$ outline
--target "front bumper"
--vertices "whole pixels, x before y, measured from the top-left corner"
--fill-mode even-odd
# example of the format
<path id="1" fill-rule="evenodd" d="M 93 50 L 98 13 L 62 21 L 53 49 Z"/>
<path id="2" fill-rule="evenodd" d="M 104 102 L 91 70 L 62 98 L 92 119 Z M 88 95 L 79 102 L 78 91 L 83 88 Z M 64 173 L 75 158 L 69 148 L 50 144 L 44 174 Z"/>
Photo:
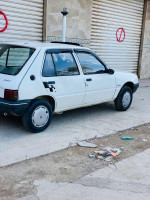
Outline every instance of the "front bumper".
<path id="1" fill-rule="evenodd" d="M 134 83 L 133 89 L 133 93 L 135 93 L 139 87 L 139 83 L 135 84 Z"/>
<path id="2" fill-rule="evenodd" d="M 11 115 L 20 116 L 24 114 L 28 106 L 31 101 L 31 100 L 15 101 L 9 101 L 2 99 L 0 99 L 0 115 Z"/>

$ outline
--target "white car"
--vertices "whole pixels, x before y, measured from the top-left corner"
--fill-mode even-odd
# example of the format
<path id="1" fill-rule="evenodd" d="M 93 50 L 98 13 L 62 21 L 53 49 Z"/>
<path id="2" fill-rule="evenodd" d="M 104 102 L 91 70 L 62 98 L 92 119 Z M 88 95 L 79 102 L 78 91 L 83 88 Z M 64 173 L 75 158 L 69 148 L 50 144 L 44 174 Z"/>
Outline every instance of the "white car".
<path id="1" fill-rule="evenodd" d="M 138 79 L 136 75 L 129 73 L 118 72 L 108 68 L 102 60 L 94 53 L 90 49 L 82 47 L 79 45 L 64 43 L 51 43 L 47 44 L 43 43 L 15 43 L 10 44 L 1 44 L 0 47 L 0 115 L 9 115 L 22 116 L 24 126 L 30 131 L 35 133 L 43 131 L 49 126 L 53 114 L 81 107 L 89 106 L 105 102 L 114 101 L 117 110 L 122 111 L 126 111 L 130 106 L 132 102 L 133 94 L 139 86 Z"/>

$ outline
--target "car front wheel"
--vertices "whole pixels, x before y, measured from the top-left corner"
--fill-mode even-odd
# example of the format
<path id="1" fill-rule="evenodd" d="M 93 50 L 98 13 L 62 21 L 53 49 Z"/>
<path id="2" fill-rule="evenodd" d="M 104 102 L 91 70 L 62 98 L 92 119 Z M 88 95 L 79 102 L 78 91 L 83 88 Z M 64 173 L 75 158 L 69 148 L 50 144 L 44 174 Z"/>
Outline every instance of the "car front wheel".
<path id="1" fill-rule="evenodd" d="M 123 86 L 123 87 L 119 93 L 116 99 L 115 100 L 115 104 L 116 110 L 120 111 L 124 111 L 128 110 L 132 102 L 133 97 L 133 93 L 131 88 L 127 86 Z"/>
<path id="2" fill-rule="evenodd" d="M 44 131 L 49 125 L 51 121 L 52 117 L 52 110 L 51 106 L 47 101 L 43 100 L 38 100 L 34 102 L 29 106 L 29 107 L 23 117 L 23 121 L 24 127 L 28 130 L 33 133 L 36 133 Z"/>

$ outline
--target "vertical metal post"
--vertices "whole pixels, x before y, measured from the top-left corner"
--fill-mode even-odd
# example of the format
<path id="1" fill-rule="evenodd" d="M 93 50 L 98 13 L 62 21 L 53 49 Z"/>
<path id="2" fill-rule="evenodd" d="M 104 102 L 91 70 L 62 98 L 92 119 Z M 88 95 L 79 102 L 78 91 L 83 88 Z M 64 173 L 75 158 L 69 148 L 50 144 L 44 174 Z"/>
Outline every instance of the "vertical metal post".
<path id="1" fill-rule="evenodd" d="M 63 16 L 63 21 L 62 34 L 62 42 L 66 42 L 66 16 Z"/>
<path id="2" fill-rule="evenodd" d="M 62 34 L 62 42 L 66 42 L 66 17 L 68 14 L 67 8 L 64 8 L 62 12 L 61 12 L 63 15 L 63 21 Z"/>

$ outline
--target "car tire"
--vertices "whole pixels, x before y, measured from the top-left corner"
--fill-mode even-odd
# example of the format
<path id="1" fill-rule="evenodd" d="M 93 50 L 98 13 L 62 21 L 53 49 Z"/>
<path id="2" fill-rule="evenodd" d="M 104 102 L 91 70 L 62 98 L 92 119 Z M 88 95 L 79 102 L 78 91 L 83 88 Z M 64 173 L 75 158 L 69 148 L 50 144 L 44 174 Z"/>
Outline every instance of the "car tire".
<path id="1" fill-rule="evenodd" d="M 51 121 L 52 117 L 52 108 L 50 104 L 47 101 L 43 100 L 36 100 L 30 105 L 29 106 L 22 119 L 24 127 L 29 131 L 33 133 L 38 133 L 44 131 L 49 125 Z"/>
<path id="2" fill-rule="evenodd" d="M 128 110 L 131 105 L 133 97 L 133 92 L 131 88 L 127 86 L 123 86 L 123 87 L 120 91 L 116 99 L 115 100 L 115 104 L 116 110 L 120 111 L 124 111 Z"/>

